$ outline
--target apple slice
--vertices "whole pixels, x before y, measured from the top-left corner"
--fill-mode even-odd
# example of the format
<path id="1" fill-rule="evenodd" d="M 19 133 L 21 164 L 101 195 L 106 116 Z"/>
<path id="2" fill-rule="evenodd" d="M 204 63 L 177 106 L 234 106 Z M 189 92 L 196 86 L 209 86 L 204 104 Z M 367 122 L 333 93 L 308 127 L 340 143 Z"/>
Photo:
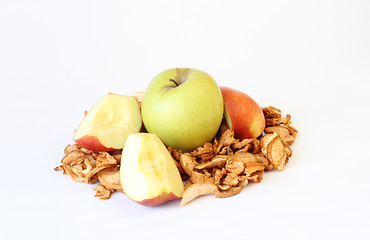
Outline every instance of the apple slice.
<path id="1" fill-rule="evenodd" d="M 122 152 L 120 171 L 120 175 L 122 188 L 126 195 L 133 200 L 138 203 L 145 206 L 153 206 L 162 204 L 175 199 L 181 198 L 184 190 L 183 183 L 179 172 L 170 154 L 164 144 L 156 134 L 148 133 L 135 133 L 128 136 L 125 146 Z"/>
<path id="2" fill-rule="evenodd" d="M 265 127 L 265 120 L 263 112 L 261 108 L 251 97 L 244 93 L 238 90 L 227 87 L 220 87 L 224 102 L 225 106 L 224 115 L 226 121 L 228 125 L 234 132 L 236 137 L 242 140 L 248 138 L 252 138 L 257 137 L 261 135 Z"/>
<path id="3" fill-rule="evenodd" d="M 90 110 L 80 124 L 74 135 L 75 142 L 84 148 L 95 151 L 111 151 L 123 148 L 127 137 L 131 133 L 135 133 L 140 131 L 142 123 L 142 120 L 139 105 L 134 96 L 127 96 L 108 93 Z"/>

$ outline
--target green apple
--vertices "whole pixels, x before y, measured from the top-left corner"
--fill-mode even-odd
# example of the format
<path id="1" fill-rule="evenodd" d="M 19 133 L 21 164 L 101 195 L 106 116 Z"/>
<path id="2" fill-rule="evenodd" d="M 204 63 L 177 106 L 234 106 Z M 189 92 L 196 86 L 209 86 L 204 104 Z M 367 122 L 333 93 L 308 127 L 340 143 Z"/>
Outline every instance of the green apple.
<path id="1" fill-rule="evenodd" d="M 122 153 L 120 171 L 120 180 L 123 191 L 129 198 L 142 205 L 149 206 L 159 205 L 166 202 L 180 198 L 181 198 L 184 190 L 184 186 L 179 172 L 172 157 L 163 143 L 157 135 L 149 133 L 135 133 L 128 136 L 124 147 Z"/>
<path id="2" fill-rule="evenodd" d="M 220 126 L 223 115 L 223 100 L 221 92 L 217 83 L 210 75 L 203 71 L 190 68 L 175 68 L 161 72 L 153 79 L 145 90 L 142 102 L 142 115 L 144 126 L 148 132 L 157 134 L 166 145 L 187 152 L 192 150 L 212 140 L 216 134 Z"/>

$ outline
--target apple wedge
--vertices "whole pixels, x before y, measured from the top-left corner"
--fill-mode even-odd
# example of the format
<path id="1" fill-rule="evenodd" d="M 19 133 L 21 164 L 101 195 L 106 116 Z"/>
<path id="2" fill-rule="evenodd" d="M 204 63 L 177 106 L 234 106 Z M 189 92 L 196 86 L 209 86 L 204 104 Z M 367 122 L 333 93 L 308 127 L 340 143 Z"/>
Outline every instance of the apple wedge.
<path id="1" fill-rule="evenodd" d="M 232 88 L 226 87 L 220 87 L 221 92 L 223 97 L 225 107 L 224 114 L 227 124 L 234 132 L 236 137 L 242 140 L 248 138 L 253 138 L 257 137 L 261 135 L 265 127 L 265 120 L 263 112 L 260 106 L 251 97 L 244 93 L 238 90 Z"/>
<path id="2" fill-rule="evenodd" d="M 84 148 L 95 151 L 111 151 L 123 148 L 127 137 L 131 133 L 135 133 L 140 131 L 142 123 L 142 120 L 139 105 L 135 97 L 108 93 L 89 111 L 78 127 L 74 135 L 74 141 Z"/>
<path id="3" fill-rule="evenodd" d="M 170 154 L 164 144 L 156 134 L 148 133 L 136 133 L 128 136 L 125 146 L 123 149 L 122 154 L 120 170 L 120 174 L 122 189 L 129 198 L 142 205 L 147 206 L 156 206 L 175 199 L 181 198 L 184 190 L 183 183 L 179 172 Z"/>

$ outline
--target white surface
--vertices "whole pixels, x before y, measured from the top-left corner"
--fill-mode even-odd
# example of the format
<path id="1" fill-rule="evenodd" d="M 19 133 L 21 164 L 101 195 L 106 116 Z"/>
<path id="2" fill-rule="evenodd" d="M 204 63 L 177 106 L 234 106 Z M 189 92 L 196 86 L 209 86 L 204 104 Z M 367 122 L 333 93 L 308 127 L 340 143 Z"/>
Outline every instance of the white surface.
<path id="1" fill-rule="evenodd" d="M 153 1 L 22 1 L 2 0 L 0 4 L 0 104 L 1 110 L 0 239 L 132 239 L 170 237 L 176 239 L 216 238 L 275 239 L 368 239 L 370 235 L 368 230 L 370 193 L 369 132 L 370 28 L 370 2 L 349 0 L 333 1 Z M 293 155 L 284 172 L 268 172 L 260 184 L 250 184 L 237 197 L 218 199 L 212 196 L 202 197 L 181 208 L 178 201 L 156 207 L 143 207 L 129 200 L 125 195 L 116 192 L 109 201 L 101 201 L 94 197 L 93 186 L 74 182 L 67 176 L 52 170 L 60 163 L 64 147 L 72 141 L 73 133 L 86 111 L 107 92 L 131 94 L 144 89 L 154 76 L 162 70 L 174 67 L 195 67 L 209 72 L 220 85 L 238 88 L 251 96 L 262 106 L 273 105 L 292 115 L 293 124 L 300 132 L 293 146 Z"/>

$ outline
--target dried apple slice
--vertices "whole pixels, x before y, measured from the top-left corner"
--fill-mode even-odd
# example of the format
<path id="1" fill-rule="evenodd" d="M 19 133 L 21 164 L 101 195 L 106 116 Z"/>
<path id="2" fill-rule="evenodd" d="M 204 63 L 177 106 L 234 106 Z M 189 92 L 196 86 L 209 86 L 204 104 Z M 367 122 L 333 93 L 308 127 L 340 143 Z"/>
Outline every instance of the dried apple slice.
<path id="1" fill-rule="evenodd" d="M 196 158 L 187 153 L 185 154 L 181 154 L 180 157 L 180 163 L 185 172 L 190 176 L 191 176 L 194 169 L 198 164 L 195 160 Z"/>
<path id="2" fill-rule="evenodd" d="M 84 148 L 94 151 L 111 151 L 123 148 L 126 139 L 129 134 L 139 132 L 141 128 L 142 122 L 139 104 L 134 96 L 129 96 L 113 94 L 109 93 L 100 100 L 87 114 L 80 124 L 74 135 L 75 142 Z"/>
<path id="3" fill-rule="evenodd" d="M 115 192 L 115 189 L 111 189 L 107 187 L 100 184 L 98 184 L 95 190 L 95 197 L 97 197 L 101 199 L 102 200 L 104 200 L 109 199 L 112 193 Z"/>
<path id="4" fill-rule="evenodd" d="M 180 203 L 181 206 L 183 206 L 194 199 L 200 196 L 204 195 L 213 194 L 218 190 L 216 185 L 212 183 L 195 183 L 186 188 L 182 197 L 182 199 Z"/>
<path id="5" fill-rule="evenodd" d="M 223 167 L 228 159 L 230 158 L 230 156 L 224 155 L 217 155 L 210 161 L 202 163 L 195 167 L 195 168 L 200 170 L 203 169 L 218 167 Z"/>
<path id="6" fill-rule="evenodd" d="M 281 138 L 276 138 L 276 139 L 272 141 L 269 145 L 268 149 L 268 153 L 267 157 L 269 160 L 273 165 L 275 169 L 278 169 L 278 171 L 282 171 L 284 170 L 284 166 L 287 158 L 287 153 L 284 145 L 280 139 Z"/>
<path id="7" fill-rule="evenodd" d="M 120 181 L 120 176 L 119 167 L 114 167 L 116 168 L 108 168 L 103 170 L 98 173 L 98 178 L 101 184 L 106 187 L 113 189 L 119 190 L 123 188 L 122 187 Z"/>
<path id="8" fill-rule="evenodd" d="M 281 140 L 285 141 L 288 145 L 290 145 L 294 142 L 295 138 L 295 135 L 293 134 L 291 134 L 291 130 L 287 127 L 283 125 L 279 125 L 281 126 L 277 126 L 269 127 L 265 128 L 265 133 L 272 133 L 277 132 L 277 133 L 281 139 Z"/>
<path id="9" fill-rule="evenodd" d="M 220 198 L 224 198 L 233 196 L 240 193 L 243 188 L 242 186 L 238 186 L 236 187 L 232 187 L 224 191 L 217 191 L 213 194 L 217 197 Z"/>

